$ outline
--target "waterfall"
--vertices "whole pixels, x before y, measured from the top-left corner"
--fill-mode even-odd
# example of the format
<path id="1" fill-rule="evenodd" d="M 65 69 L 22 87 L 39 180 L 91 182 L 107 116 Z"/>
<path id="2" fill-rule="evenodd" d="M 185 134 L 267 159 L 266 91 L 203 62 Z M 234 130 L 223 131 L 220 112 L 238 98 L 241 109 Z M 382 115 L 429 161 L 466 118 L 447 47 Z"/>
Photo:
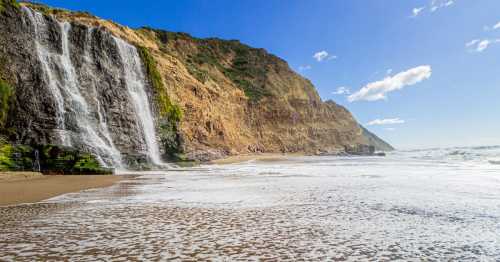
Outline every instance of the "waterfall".
<path id="1" fill-rule="evenodd" d="M 118 50 L 121 57 L 124 68 L 124 76 L 128 92 L 134 105 L 136 118 L 141 125 L 147 148 L 147 153 L 153 163 L 159 166 L 169 166 L 161 161 L 160 156 L 159 147 L 157 141 L 153 116 L 150 107 L 147 94 L 145 88 L 146 79 L 142 67 L 142 62 L 139 56 L 137 49 L 123 40 L 115 37 L 113 37 L 118 47 Z"/>
<path id="2" fill-rule="evenodd" d="M 66 118 L 71 119 L 76 125 L 76 133 L 69 137 L 66 131 L 61 133 L 61 141 L 63 145 L 82 147 L 89 150 L 96 155 L 98 160 L 103 166 L 110 167 L 123 168 L 120 151 L 114 145 L 108 130 L 105 120 L 100 114 L 99 107 L 97 110 L 98 119 L 95 118 L 95 111 L 82 94 L 80 90 L 81 86 L 78 81 L 76 70 L 72 63 L 68 36 L 72 26 L 67 22 L 62 22 L 56 21 L 60 31 L 61 39 L 62 53 L 54 52 L 40 40 L 43 34 L 47 34 L 49 25 L 43 15 L 23 6 L 24 11 L 33 25 L 35 34 L 35 39 L 36 51 L 38 58 L 42 65 L 45 78 L 56 102 L 58 126 L 59 130 L 67 130 Z"/>
<path id="3" fill-rule="evenodd" d="M 124 169 L 122 154 L 134 157 L 137 152 L 139 157 L 146 155 L 151 163 L 159 167 L 170 167 L 162 162 L 156 135 L 154 118 L 146 89 L 148 87 L 143 65 L 137 50 L 134 46 L 108 33 L 95 28 L 78 26 L 72 27 L 71 23 L 58 21 L 53 17 L 46 16 L 27 7 L 23 7 L 25 25 L 30 26 L 34 32 L 33 38 L 36 56 L 42 68 L 42 87 L 52 94 L 55 111 L 56 129 L 54 133 L 59 135 L 60 144 L 88 151 L 94 154 L 103 166 Z M 127 157 L 127 163 L 134 164 L 133 159 L 130 163 Z"/>
<path id="4" fill-rule="evenodd" d="M 61 144 L 65 146 L 71 146 L 71 141 L 69 137 L 65 131 L 65 124 L 64 113 L 65 115 L 64 99 L 60 90 L 58 86 L 51 73 L 51 69 L 49 64 L 52 62 L 48 52 L 44 47 L 38 40 L 39 35 L 48 34 L 48 28 L 45 22 L 45 19 L 40 13 L 34 12 L 30 9 L 24 6 L 22 8 L 27 15 L 29 19 L 33 25 L 35 37 L 35 44 L 36 52 L 38 59 L 41 63 L 45 78 L 44 81 L 46 81 L 49 88 L 53 95 L 55 101 L 56 107 L 56 116 L 58 131 L 59 136 Z"/>

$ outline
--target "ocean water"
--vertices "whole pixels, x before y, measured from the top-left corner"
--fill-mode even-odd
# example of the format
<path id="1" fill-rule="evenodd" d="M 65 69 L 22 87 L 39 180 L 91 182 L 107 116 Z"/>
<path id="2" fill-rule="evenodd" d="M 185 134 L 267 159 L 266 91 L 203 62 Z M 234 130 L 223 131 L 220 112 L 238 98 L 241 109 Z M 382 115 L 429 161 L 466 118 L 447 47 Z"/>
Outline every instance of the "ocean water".
<path id="1" fill-rule="evenodd" d="M 394 152 L 385 157 L 292 157 L 284 159 L 256 161 L 227 165 L 208 165 L 159 173 L 140 173 L 111 187 L 64 195 L 36 204 L 0 208 L 0 260 L 13 261 L 54 260 L 69 260 L 76 261 L 101 260 L 125 261 L 134 260 L 174 260 L 191 261 L 208 260 L 225 261 L 246 260 L 378 261 L 400 260 L 405 261 L 500 261 L 500 147 L 479 147 L 404 151 Z"/>

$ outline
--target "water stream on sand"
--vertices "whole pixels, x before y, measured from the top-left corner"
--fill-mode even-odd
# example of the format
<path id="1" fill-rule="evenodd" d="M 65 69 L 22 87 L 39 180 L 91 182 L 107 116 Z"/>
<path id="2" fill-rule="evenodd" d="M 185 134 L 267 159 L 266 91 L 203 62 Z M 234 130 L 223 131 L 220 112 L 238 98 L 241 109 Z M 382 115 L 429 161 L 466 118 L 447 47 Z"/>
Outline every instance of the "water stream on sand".
<path id="1" fill-rule="evenodd" d="M 486 148 L 459 148 L 395 152 L 384 158 L 368 157 L 351 158 L 343 157 L 294 157 L 283 159 L 248 162 L 221 166 L 212 165 L 161 173 L 155 172 L 143 173 L 108 188 L 68 194 L 37 204 L 0 208 L 0 260 L 115 260 L 157 260 L 171 258 L 182 260 L 301 260 L 365 260 L 382 261 L 387 260 L 500 261 L 500 166 L 489 162 L 500 157 L 500 147 Z"/>

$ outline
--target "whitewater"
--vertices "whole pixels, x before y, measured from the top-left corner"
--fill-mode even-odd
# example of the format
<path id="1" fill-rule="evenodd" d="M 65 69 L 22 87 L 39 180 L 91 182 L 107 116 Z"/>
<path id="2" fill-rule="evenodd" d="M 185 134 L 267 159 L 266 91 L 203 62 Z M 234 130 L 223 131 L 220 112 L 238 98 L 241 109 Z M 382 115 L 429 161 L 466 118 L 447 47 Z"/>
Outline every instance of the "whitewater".
<path id="1" fill-rule="evenodd" d="M 138 173 L 111 187 L 63 195 L 40 203 L 0 208 L 0 260 L 124 260 L 254 260 L 319 260 L 324 261 L 345 260 L 352 261 L 367 260 L 378 261 L 391 260 L 418 261 L 425 260 L 500 261 L 500 164 L 500 147 L 477 147 L 402 151 L 390 152 L 387 157 L 334 157 L 326 156 L 292 157 L 251 161 L 226 165 L 208 165 L 162 172 Z"/>

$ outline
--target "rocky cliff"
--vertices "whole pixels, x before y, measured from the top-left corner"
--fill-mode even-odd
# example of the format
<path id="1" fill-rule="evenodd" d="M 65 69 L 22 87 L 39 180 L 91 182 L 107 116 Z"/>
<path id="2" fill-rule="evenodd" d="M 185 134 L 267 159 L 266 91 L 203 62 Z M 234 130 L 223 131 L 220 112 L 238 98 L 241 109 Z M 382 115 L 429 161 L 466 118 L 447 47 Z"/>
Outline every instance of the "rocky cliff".
<path id="1" fill-rule="evenodd" d="M 361 126 L 361 127 L 363 131 L 363 135 L 367 140 L 369 145 L 370 145 L 374 146 L 376 150 L 381 151 L 391 151 L 396 150 L 392 146 L 365 128 L 366 127 Z"/>
<path id="2" fill-rule="evenodd" d="M 260 49 L 252 48 L 239 42 L 216 39 L 199 39 L 183 33 L 175 33 L 147 28 L 133 29 L 83 13 L 50 8 L 45 6 L 24 3 L 20 5 L 11 0 L 0 0 L 0 134 L 12 143 L 34 145 L 60 145 L 92 153 L 105 167 L 140 167 L 149 163 L 160 165 L 168 158 L 207 160 L 235 154 L 259 152 L 289 152 L 318 153 L 342 151 L 345 145 L 372 144 L 382 150 L 388 149 L 365 132 L 346 109 L 331 101 L 323 102 L 311 83 L 291 70 L 285 61 Z"/>

